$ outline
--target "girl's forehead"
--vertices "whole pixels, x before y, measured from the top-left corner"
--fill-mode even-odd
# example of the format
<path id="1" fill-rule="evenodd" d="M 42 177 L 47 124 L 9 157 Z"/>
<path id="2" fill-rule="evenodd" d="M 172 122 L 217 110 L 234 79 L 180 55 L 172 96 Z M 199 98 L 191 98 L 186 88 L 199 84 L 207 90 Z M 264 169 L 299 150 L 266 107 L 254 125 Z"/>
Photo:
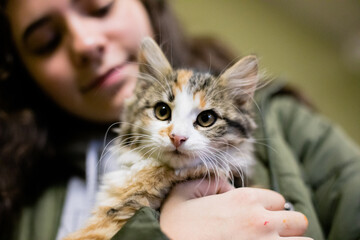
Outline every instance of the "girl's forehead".
<path id="1" fill-rule="evenodd" d="M 70 0 L 58 0 L 54 1 L 42 0 L 10 0 L 6 7 L 6 13 L 10 23 L 12 31 L 13 36 L 16 40 L 21 38 L 21 36 L 27 27 L 38 20 L 45 17 L 49 17 L 52 13 L 64 11 L 66 10 L 70 3 Z"/>
<path id="2" fill-rule="evenodd" d="M 58 0 L 54 1 L 42 0 L 10 0 L 6 7 L 6 12 L 8 16 L 11 20 L 15 20 L 20 23 L 26 23 L 43 15 L 51 13 L 51 12 L 63 10 L 67 7 L 71 5 L 71 0 Z"/>
<path id="3" fill-rule="evenodd" d="M 52 17 L 53 15 L 57 15 L 66 14 L 70 11 L 81 11 L 93 5 L 101 5 L 112 0 L 46 0 L 9 0 L 6 6 L 6 13 L 10 22 L 13 32 L 20 32 L 24 31 L 28 25 L 42 18 L 47 17 Z"/>

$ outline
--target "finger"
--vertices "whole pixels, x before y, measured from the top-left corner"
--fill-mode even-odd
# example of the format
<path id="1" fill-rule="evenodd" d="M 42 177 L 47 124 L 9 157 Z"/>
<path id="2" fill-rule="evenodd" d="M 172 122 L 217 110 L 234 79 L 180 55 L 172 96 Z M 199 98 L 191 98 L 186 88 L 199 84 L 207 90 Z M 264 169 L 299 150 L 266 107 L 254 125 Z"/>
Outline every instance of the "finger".
<path id="1" fill-rule="evenodd" d="M 174 200 L 182 201 L 216 194 L 220 194 L 234 189 L 235 188 L 226 181 L 227 180 L 221 179 L 217 179 L 211 178 L 213 179 L 201 179 L 193 180 L 177 184 L 173 189 L 170 194 L 177 196 Z"/>
<path id="2" fill-rule="evenodd" d="M 308 221 L 305 215 L 299 212 L 293 211 L 279 211 L 277 212 L 272 212 L 272 214 L 275 214 L 276 222 L 280 224 L 277 225 L 279 235 L 284 237 L 291 236 L 302 236 L 305 232 L 308 226 Z"/>
<path id="3" fill-rule="evenodd" d="M 234 186 L 233 186 L 226 180 L 219 178 L 209 178 L 211 179 L 206 179 L 196 180 L 193 182 L 195 191 L 194 194 L 194 198 L 198 198 L 202 197 L 207 196 L 224 193 L 234 189 Z"/>
<path id="4" fill-rule="evenodd" d="M 286 201 L 284 197 L 280 194 L 277 192 L 269 190 L 266 191 L 268 191 L 267 193 L 265 192 L 261 193 L 265 196 L 262 196 L 263 202 L 265 209 L 274 211 L 278 210 L 282 210 L 284 209 L 284 205 Z"/>
<path id="5" fill-rule="evenodd" d="M 285 200 L 284 197 L 280 194 L 274 191 L 266 189 L 252 188 L 241 188 L 237 191 L 241 191 L 245 190 L 246 192 L 246 196 L 250 199 L 252 199 L 257 202 L 264 206 L 265 209 L 275 211 L 284 209 Z"/>

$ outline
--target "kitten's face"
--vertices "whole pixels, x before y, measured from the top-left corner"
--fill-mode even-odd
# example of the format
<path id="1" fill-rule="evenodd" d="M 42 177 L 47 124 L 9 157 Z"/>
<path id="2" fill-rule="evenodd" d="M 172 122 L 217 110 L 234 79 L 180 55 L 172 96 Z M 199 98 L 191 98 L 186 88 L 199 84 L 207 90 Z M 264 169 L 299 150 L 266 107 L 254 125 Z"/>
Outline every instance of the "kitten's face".
<path id="1" fill-rule="evenodd" d="M 217 78 L 207 73 L 198 73 L 188 70 L 173 71 L 161 53 L 153 62 L 146 54 L 152 55 L 158 53 L 159 49 L 151 47 L 145 47 L 143 58 L 146 65 L 140 69 L 142 73 L 137 86 L 134 97 L 128 103 L 123 117 L 122 133 L 128 144 L 146 156 L 150 156 L 173 168 L 178 169 L 190 167 L 201 164 L 211 167 L 224 165 L 235 167 L 241 165 L 240 160 L 234 158 L 233 152 L 238 152 L 237 156 L 246 155 L 250 149 L 247 141 L 254 126 L 254 122 L 250 117 L 247 110 L 247 103 L 252 94 L 253 82 L 237 86 L 229 81 L 234 74 L 234 68 L 231 72 L 227 71 Z M 254 69 L 246 62 L 240 65 L 246 65 L 246 69 L 251 75 Z M 244 81 L 249 81 L 248 76 L 242 72 Z M 240 67 L 244 71 L 244 66 Z"/>
<path id="2" fill-rule="evenodd" d="M 151 98 L 149 108 L 144 111 L 143 119 L 146 119 L 148 131 L 152 139 L 158 147 L 158 151 L 161 155 L 158 159 L 174 168 L 178 168 L 187 167 L 199 164 L 199 158 L 196 158 L 209 146 L 210 140 L 205 133 L 212 129 L 217 119 L 217 115 L 205 101 L 203 94 L 200 92 L 195 92 L 191 90 L 190 80 L 193 74 L 191 71 L 177 71 L 173 76 L 168 77 L 168 87 L 172 90 L 164 91 L 166 94 L 154 94 Z"/>

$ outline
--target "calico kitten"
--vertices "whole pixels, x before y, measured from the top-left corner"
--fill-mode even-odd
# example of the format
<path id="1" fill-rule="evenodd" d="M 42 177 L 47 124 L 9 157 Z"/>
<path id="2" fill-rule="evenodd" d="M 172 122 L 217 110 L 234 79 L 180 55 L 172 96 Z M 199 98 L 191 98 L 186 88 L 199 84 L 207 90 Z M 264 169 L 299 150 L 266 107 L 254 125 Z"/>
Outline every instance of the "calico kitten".
<path id="1" fill-rule="evenodd" d="M 139 56 L 140 66 L 140 75 L 134 95 L 126 103 L 119 132 L 119 140 L 112 149 L 112 154 L 118 156 L 120 170 L 109 173 L 105 176 L 96 208 L 86 227 L 64 239 L 66 240 L 83 239 L 110 239 L 126 222 L 139 209 L 145 205 L 155 209 L 159 208 L 166 195 L 175 183 L 189 179 L 201 178 L 212 175 L 229 178 L 241 175 L 250 168 L 253 162 L 251 132 L 255 128 L 255 124 L 249 113 L 253 94 L 258 83 L 257 59 L 253 56 L 249 56 L 242 59 L 218 77 L 185 69 L 173 70 L 165 56 L 155 42 L 149 38 L 145 38 L 142 43 Z"/>

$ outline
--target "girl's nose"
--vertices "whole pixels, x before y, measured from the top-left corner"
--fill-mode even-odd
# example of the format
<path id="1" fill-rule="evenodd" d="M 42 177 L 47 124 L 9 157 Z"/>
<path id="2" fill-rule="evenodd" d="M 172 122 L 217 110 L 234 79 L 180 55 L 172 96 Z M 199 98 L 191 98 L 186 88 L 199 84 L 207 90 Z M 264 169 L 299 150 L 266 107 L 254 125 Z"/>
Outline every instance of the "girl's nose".
<path id="1" fill-rule="evenodd" d="M 70 38 L 70 48 L 71 54 L 73 61 L 77 67 L 81 67 L 94 64 L 100 64 L 102 60 L 103 56 L 105 52 L 106 43 L 104 34 L 101 31 L 101 27 L 95 23 L 93 24 L 90 19 L 84 18 L 86 17 L 74 17 L 70 18 L 68 22 L 68 26 Z"/>

